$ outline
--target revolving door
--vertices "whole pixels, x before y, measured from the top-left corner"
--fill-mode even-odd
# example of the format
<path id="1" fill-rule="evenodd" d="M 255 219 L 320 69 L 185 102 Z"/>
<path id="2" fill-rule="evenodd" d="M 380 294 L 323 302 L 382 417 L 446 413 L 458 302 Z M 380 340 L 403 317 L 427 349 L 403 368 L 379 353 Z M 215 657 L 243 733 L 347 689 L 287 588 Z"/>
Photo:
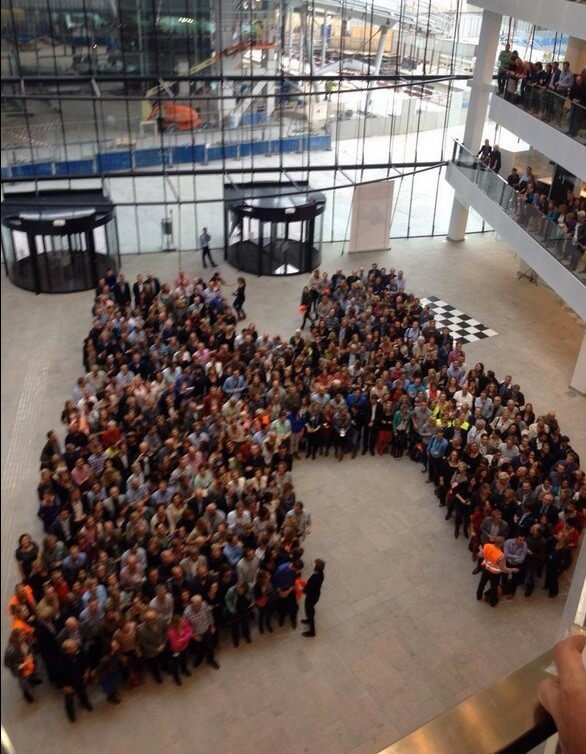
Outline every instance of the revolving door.
<path id="1" fill-rule="evenodd" d="M 225 210 L 225 259 L 239 270 L 258 275 L 290 275 L 310 272 L 319 266 L 321 259 L 322 222 L 325 206 L 325 195 L 311 191 L 307 182 L 257 182 L 238 184 L 231 183 L 224 186 Z"/>
<path id="2" fill-rule="evenodd" d="M 58 293 L 88 290 L 96 287 L 99 279 L 110 269 L 115 273 L 119 263 L 118 240 L 114 205 L 98 190 L 77 191 L 14 192 L 6 194 L 1 206 L 2 248 L 7 275 L 15 285 L 39 293 Z"/>

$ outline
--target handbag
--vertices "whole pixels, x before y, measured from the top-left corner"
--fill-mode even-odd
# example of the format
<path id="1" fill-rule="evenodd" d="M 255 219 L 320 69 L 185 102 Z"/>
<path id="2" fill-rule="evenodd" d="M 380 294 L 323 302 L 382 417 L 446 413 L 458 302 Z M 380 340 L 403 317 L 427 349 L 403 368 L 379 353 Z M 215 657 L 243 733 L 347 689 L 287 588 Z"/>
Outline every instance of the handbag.
<path id="1" fill-rule="evenodd" d="M 306 584 L 305 580 L 299 577 L 295 581 L 294 588 L 295 586 L 295 594 L 297 601 L 300 601 L 303 595 Z"/>

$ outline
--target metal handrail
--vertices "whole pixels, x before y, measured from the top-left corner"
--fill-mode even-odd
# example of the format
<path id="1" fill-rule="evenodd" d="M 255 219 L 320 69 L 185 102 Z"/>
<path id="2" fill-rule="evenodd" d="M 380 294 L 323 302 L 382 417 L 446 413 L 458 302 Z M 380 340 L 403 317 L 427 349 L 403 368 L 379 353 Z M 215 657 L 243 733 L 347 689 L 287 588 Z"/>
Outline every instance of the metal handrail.
<path id="1" fill-rule="evenodd" d="M 552 663 L 553 653 L 551 649 L 517 670 L 463 701 L 383 750 L 379 754 L 484 754 L 526 754 L 553 735 L 556 731 L 555 722 L 540 704 L 537 695 L 539 682 L 546 678 L 546 668 Z"/>
<path id="2" fill-rule="evenodd" d="M 482 163 L 479 157 L 471 152 L 455 138 L 451 162 L 461 170 L 475 185 L 533 238 L 546 252 L 552 256 L 584 284 L 584 270 L 577 271 L 584 249 L 581 245 L 574 244 L 571 234 L 566 233 L 557 223 L 551 220 L 535 206 L 522 201 L 522 197 L 506 180 L 496 173 L 487 165 Z M 533 180 L 536 184 L 540 181 L 535 176 Z"/>
<path id="3" fill-rule="evenodd" d="M 515 107 L 535 117 L 539 118 L 555 129 L 562 131 L 567 135 L 576 140 L 581 141 L 577 136 L 578 130 L 586 128 L 586 107 L 568 96 L 547 87 L 541 87 L 536 84 L 527 83 L 528 95 L 524 100 L 523 94 L 517 93 L 513 95 L 505 90 L 502 94 L 495 89 L 494 94 Z M 564 122 L 570 118 L 573 108 L 577 111 L 577 116 L 575 125 L 576 133 L 570 133 L 564 129 L 570 124 Z M 538 110 L 536 114 L 531 110 Z"/>

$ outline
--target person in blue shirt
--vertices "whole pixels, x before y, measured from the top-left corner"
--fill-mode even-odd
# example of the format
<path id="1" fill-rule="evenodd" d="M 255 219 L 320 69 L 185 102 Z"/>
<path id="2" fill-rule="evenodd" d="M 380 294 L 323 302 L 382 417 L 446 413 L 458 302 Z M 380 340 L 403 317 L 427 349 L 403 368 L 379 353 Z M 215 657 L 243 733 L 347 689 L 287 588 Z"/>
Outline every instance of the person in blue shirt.
<path id="1" fill-rule="evenodd" d="M 441 466 L 447 452 L 449 443 L 444 436 L 443 429 L 438 428 L 435 435 L 430 441 L 427 448 L 428 454 L 429 482 L 434 482 L 435 486 L 439 486 L 439 481 Z"/>
<path id="2" fill-rule="evenodd" d="M 413 382 L 409 382 L 406 389 L 409 396 L 414 399 L 419 393 L 425 395 L 426 391 L 425 387 L 422 383 L 421 377 L 415 377 Z"/>
<path id="3" fill-rule="evenodd" d="M 356 388 L 353 392 L 350 393 L 346 399 L 346 402 L 349 409 L 356 405 L 360 411 L 366 406 L 366 396 L 360 388 Z"/>
<path id="4" fill-rule="evenodd" d="M 223 549 L 223 553 L 231 566 L 236 566 L 242 557 L 243 553 L 243 547 L 236 534 L 232 534 L 228 536 L 228 540 Z"/>
<path id="5" fill-rule="evenodd" d="M 294 562 L 287 562 L 278 566 L 273 575 L 273 584 L 277 591 L 278 599 L 277 604 L 277 608 L 279 616 L 279 625 L 283 626 L 286 616 L 289 615 L 293 630 L 297 628 L 297 619 L 298 605 L 295 590 L 295 582 L 302 570 L 302 564 L 299 560 Z"/>
<path id="6" fill-rule="evenodd" d="M 233 395 L 238 399 L 240 399 L 245 389 L 245 382 L 244 378 L 240 373 L 238 369 L 235 369 L 232 375 L 228 376 L 224 382 L 223 387 L 223 391 L 229 398 Z"/>
<path id="7" fill-rule="evenodd" d="M 306 412 L 301 410 L 291 411 L 287 413 L 287 419 L 291 425 L 291 440 L 290 451 L 294 458 L 299 459 L 299 447 L 303 432 L 307 419 Z"/>

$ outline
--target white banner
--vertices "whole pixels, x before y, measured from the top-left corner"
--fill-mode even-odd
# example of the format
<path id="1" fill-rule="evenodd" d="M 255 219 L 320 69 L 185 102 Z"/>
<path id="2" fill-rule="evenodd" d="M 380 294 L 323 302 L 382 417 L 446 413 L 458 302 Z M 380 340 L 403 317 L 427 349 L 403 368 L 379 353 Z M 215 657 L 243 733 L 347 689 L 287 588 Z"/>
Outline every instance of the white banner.
<path id="1" fill-rule="evenodd" d="M 389 240 L 392 215 L 392 205 L 394 185 L 394 181 L 384 181 L 375 183 L 360 185 L 354 187 L 349 252 L 361 252 L 385 250 L 391 246 Z"/>

